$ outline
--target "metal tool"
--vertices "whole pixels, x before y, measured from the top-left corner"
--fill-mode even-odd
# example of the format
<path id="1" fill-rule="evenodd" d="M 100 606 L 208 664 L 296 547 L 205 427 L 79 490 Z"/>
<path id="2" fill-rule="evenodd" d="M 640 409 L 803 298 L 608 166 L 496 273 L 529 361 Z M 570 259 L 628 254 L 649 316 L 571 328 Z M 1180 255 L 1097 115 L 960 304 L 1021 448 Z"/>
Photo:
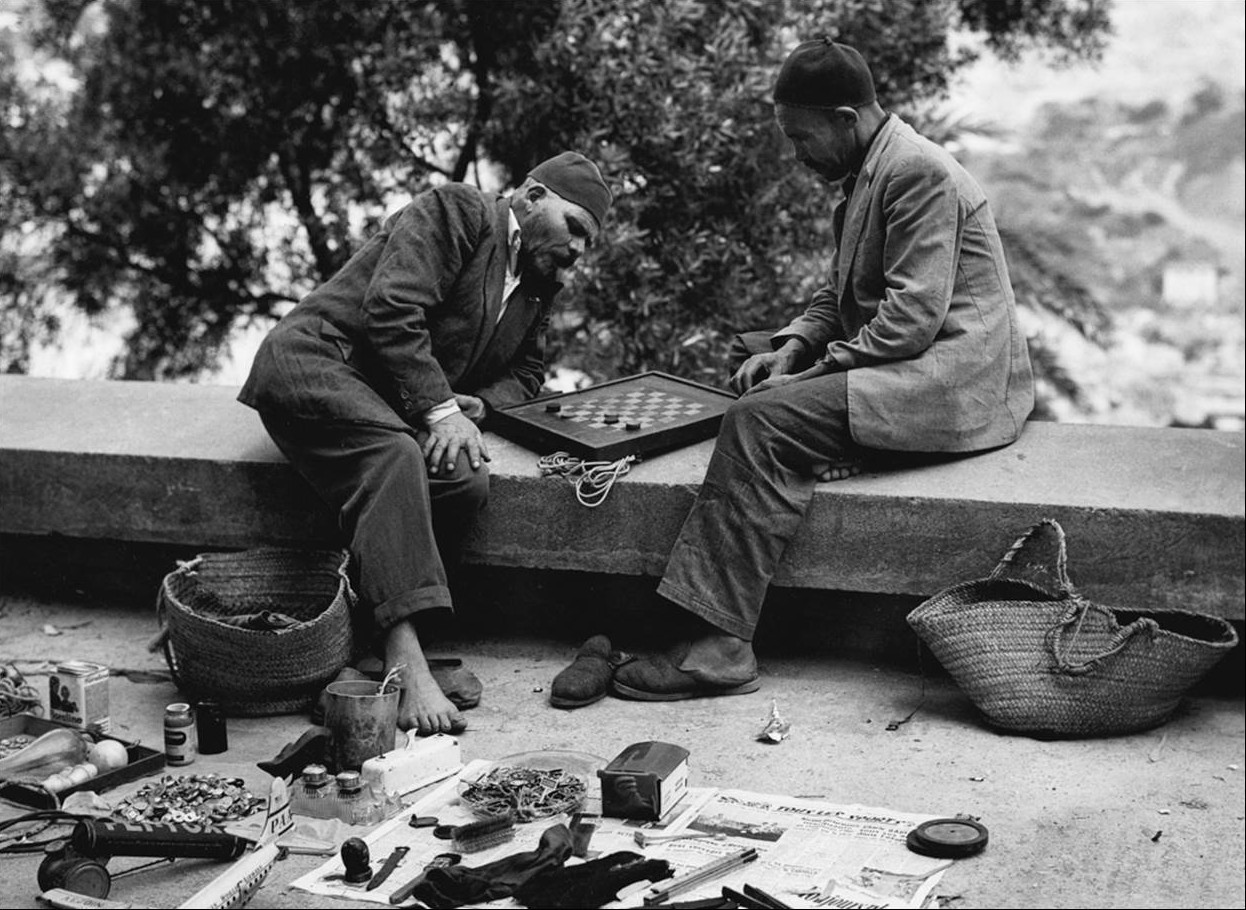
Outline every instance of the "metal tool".
<path id="1" fill-rule="evenodd" d="M 411 848 L 404 846 L 394 848 L 378 870 L 367 883 L 365 890 L 370 891 L 375 889 L 381 885 L 397 867 Z"/>
<path id="2" fill-rule="evenodd" d="M 678 840 L 699 839 L 726 840 L 726 834 L 718 832 L 687 831 L 675 833 L 655 832 L 637 830 L 633 836 L 635 843 L 642 848 L 667 843 Z"/>
<path id="3" fill-rule="evenodd" d="M 757 859 L 757 849 L 749 847 L 719 858 L 687 873 L 665 881 L 660 885 L 652 887 L 643 897 L 643 902 L 646 907 L 667 903 L 676 894 L 697 887 L 717 877 L 727 874 L 737 868 Z"/>

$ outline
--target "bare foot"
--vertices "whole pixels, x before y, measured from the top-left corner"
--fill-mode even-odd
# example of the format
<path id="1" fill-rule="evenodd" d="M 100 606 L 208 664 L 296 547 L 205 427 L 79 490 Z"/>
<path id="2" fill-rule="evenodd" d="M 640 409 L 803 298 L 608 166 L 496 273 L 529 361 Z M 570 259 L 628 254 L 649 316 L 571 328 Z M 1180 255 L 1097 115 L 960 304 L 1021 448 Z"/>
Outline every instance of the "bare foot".
<path id="1" fill-rule="evenodd" d="M 385 657 L 386 672 L 395 667 L 401 667 L 402 694 L 399 708 L 398 727 L 404 730 L 415 730 L 418 736 L 426 736 L 438 733 L 459 733 L 466 729 L 467 723 L 459 711 L 446 697 L 432 676 L 414 628 L 410 622 L 402 621 L 391 628 L 386 638 Z"/>
<path id="2" fill-rule="evenodd" d="M 861 474 L 862 466 L 857 462 L 842 462 L 828 465 L 816 473 L 817 480 L 821 482 L 831 482 L 845 479 Z"/>

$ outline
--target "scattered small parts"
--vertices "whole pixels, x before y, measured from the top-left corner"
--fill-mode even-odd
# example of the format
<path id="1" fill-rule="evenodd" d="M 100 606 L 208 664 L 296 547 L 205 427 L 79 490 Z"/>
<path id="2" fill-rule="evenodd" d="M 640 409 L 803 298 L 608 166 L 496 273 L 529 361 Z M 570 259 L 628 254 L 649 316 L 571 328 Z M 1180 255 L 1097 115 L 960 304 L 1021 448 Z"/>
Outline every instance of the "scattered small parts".
<path id="1" fill-rule="evenodd" d="M 146 784 L 134 795 L 122 801 L 114 814 L 126 821 L 189 823 L 216 825 L 244 818 L 263 805 L 264 801 L 245 788 L 245 782 L 238 778 L 227 778 L 214 774 L 178 776 L 165 775 L 159 781 Z"/>

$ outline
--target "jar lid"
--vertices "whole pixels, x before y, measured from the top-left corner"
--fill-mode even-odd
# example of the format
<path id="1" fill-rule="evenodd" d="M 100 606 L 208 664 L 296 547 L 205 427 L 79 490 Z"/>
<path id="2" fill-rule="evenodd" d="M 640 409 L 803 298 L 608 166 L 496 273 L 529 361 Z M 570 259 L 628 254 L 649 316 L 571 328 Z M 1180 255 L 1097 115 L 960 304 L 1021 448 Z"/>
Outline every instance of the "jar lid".
<path id="1" fill-rule="evenodd" d="M 324 784 L 328 782 L 329 778 L 326 766 L 315 764 L 310 764 L 305 766 L 302 772 L 302 776 L 303 780 L 309 783 Z"/>
<path id="2" fill-rule="evenodd" d="M 984 850 L 988 842 L 989 834 L 985 826 L 974 820 L 966 818 L 941 818 L 925 822 L 908 833 L 907 847 L 914 852 L 931 857 L 955 859 L 971 856 Z"/>

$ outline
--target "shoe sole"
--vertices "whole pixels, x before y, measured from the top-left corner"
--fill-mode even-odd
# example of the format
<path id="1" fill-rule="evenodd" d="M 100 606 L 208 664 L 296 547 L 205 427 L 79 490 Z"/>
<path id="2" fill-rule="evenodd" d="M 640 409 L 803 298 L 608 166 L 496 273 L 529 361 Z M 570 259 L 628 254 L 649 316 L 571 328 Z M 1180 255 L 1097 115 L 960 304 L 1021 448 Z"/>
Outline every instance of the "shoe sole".
<path id="1" fill-rule="evenodd" d="M 588 699 L 578 700 L 574 700 L 550 696 L 549 703 L 552 707 L 565 710 L 579 708 L 593 704 L 605 698 L 607 693 L 603 691 L 602 693 Z"/>
<path id="2" fill-rule="evenodd" d="M 667 693 L 656 693 L 633 688 L 615 681 L 612 685 L 612 692 L 622 698 L 641 701 L 674 701 L 710 697 L 741 695 L 756 692 L 760 687 L 760 680 L 756 679 L 735 686 L 719 687 L 703 686 L 696 689 Z"/>

